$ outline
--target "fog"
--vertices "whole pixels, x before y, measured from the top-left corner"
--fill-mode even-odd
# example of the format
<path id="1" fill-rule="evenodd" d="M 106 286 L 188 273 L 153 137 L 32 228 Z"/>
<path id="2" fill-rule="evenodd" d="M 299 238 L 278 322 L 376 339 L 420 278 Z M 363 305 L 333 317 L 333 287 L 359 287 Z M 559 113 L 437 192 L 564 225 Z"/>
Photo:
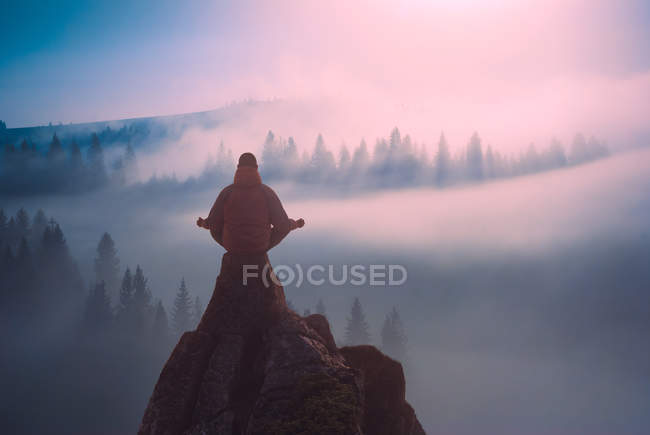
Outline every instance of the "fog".
<path id="1" fill-rule="evenodd" d="M 436 153 L 441 134 L 446 137 L 451 155 L 456 156 L 464 152 L 473 133 L 479 132 L 485 149 L 489 148 L 507 158 L 518 158 L 532 145 L 538 150 L 546 149 L 555 140 L 569 151 L 577 133 L 599 138 L 613 153 L 646 145 L 644 133 L 633 136 L 612 134 L 591 123 L 575 123 L 565 126 L 555 124 L 540 132 L 531 129 L 516 133 L 514 127 L 505 132 L 496 130 L 491 126 L 505 122 L 496 118 L 491 125 L 486 125 L 469 116 L 460 116 L 452 121 L 426 111 L 413 114 L 411 110 L 400 108 L 381 111 L 381 105 L 367 109 L 333 98 L 314 97 L 305 99 L 273 99 L 266 101 L 244 101 L 230 104 L 213 111 L 174 117 L 156 117 L 154 128 L 165 132 L 157 134 L 153 133 L 134 141 L 138 155 L 138 180 L 145 181 L 154 176 L 175 176 L 179 181 L 197 175 L 217 159 L 221 144 L 235 156 L 247 151 L 259 152 L 269 131 L 273 133 L 279 145 L 292 138 L 299 158 L 305 153 L 312 153 L 318 136 L 322 135 L 326 147 L 338 160 L 342 147 L 353 153 L 362 141 L 367 143 L 369 153 L 373 154 L 376 142 L 387 138 L 394 128 L 398 128 L 404 137 L 409 136 L 413 152 L 422 161 L 432 161 Z M 112 126 L 116 129 L 139 120 L 125 120 Z M 124 143 L 109 144 L 106 149 L 123 149 Z M 40 142 L 44 148 L 52 137 L 43 137 Z"/>
<path id="2" fill-rule="evenodd" d="M 394 306 L 401 316 L 408 339 L 405 365 L 408 398 L 429 434 L 646 434 L 650 425 L 650 141 L 650 82 L 648 6 L 644 0 L 438 0 L 329 2 L 325 1 L 243 1 L 235 2 L 158 2 L 155 9 L 138 2 L 68 2 L 64 5 L 22 2 L 6 9 L 0 20 L 6 48 L 0 61 L 0 210 L 0 386 L 0 426 L 8 433 L 134 433 L 156 379 L 182 328 L 168 328 L 162 312 L 172 313 L 181 280 L 204 307 L 210 299 L 224 250 L 194 222 L 207 214 L 218 192 L 232 180 L 235 159 L 241 151 L 256 152 L 264 180 L 278 193 L 290 217 L 307 221 L 269 253 L 273 265 L 334 266 L 337 277 L 343 265 L 403 265 L 409 276 L 402 286 L 288 284 L 284 291 L 299 314 L 323 301 L 337 343 L 342 344 L 353 298 L 360 298 L 374 345 L 382 346 L 382 323 Z M 104 233 L 111 234 L 119 259 L 117 281 L 139 269 L 141 306 L 137 316 L 123 308 L 118 283 L 98 286 L 97 256 Z"/>
<path id="3" fill-rule="evenodd" d="M 633 237 L 647 230 L 645 216 L 638 214 L 639 208 L 648 207 L 646 175 L 650 169 L 650 153 L 644 152 L 624 154 L 608 160 L 593 163 L 580 168 L 559 170 L 540 175 L 523 177 L 515 181 L 507 180 L 442 190 L 431 189 L 405 190 L 368 195 L 361 198 L 333 199 L 291 202 L 287 205 L 313 217 L 311 224 L 316 231 L 328 232 L 330 236 L 357 241 L 362 245 L 394 250 L 421 250 L 428 253 L 455 251 L 461 248 L 479 252 L 483 249 L 496 250 L 536 251 L 604 237 L 614 233 L 619 237 Z"/>
<path id="4" fill-rule="evenodd" d="M 383 319 L 393 306 L 399 309 L 408 338 L 407 393 L 426 429 L 432 433 L 613 433 L 626 434 L 645 433 L 649 423 L 650 364 L 647 341 L 650 324 L 650 227 L 650 151 L 641 149 L 584 165 L 516 178 L 438 190 L 434 188 L 352 193 L 334 198 L 331 192 L 311 186 L 286 183 L 274 185 L 290 217 L 304 217 L 307 223 L 270 252 L 273 265 L 403 264 L 408 270 L 408 282 L 398 287 L 288 285 L 284 290 L 298 312 L 313 308 L 322 298 L 337 341 L 343 344 L 345 324 L 353 298 L 359 296 L 369 323 L 373 344 L 381 345 L 380 330 Z M 24 206 L 31 215 L 40 207 L 60 223 L 86 283 L 92 282 L 95 252 L 100 236 L 107 230 L 115 240 L 121 268 L 143 266 L 154 299 L 160 298 L 169 311 L 182 276 L 192 296 L 209 301 L 223 250 L 193 222 L 199 216 L 205 216 L 222 185 L 202 191 L 181 188 L 173 191 L 148 189 L 146 185 L 71 196 L 52 196 L 2 200 L 7 215 Z M 120 413 L 124 428 L 134 428 L 164 358 L 151 366 L 133 398 L 134 405 Z M 108 400 L 103 406 L 114 410 L 114 402 Z"/>

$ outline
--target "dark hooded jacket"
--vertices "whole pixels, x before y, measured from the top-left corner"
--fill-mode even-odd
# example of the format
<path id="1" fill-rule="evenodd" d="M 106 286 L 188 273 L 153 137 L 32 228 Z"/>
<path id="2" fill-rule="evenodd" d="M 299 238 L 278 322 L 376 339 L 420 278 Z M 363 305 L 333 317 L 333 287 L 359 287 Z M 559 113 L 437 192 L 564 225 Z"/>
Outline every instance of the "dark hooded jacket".
<path id="1" fill-rule="evenodd" d="M 206 220 L 206 226 L 210 231 L 213 238 L 229 252 L 238 253 L 264 253 L 279 243 L 296 225 L 295 221 L 289 219 L 276 193 L 268 186 L 263 183 L 256 167 L 240 166 L 236 171 L 233 184 L 226 187 L 219 194 Z"/>

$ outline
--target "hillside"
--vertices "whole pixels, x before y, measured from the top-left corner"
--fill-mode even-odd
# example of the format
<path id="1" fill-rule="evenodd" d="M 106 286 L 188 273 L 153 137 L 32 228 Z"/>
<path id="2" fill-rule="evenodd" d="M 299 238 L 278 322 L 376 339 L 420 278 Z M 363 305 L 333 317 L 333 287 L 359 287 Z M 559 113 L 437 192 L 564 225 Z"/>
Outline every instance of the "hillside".
<path id="1" fill-rule="evenodd" d="M 213 128 L 219 125 L 227 118 L 231 119 L 253 108 L 258 108 L 274 104 L 272 102 L 246 101 L 225 106 L 217 109 L 206 111 L 164 116 L 157 116 L 68 124 L 52 124 L 40 126 L 8 128 L 0 128 L 0 144 L 19 144 L 23 139 L 36 145 L 37 150 L 45 150 L 55 134 L 64 142 L 76 141 L 81 147 L 89 145 L 92 133 L 97 133 L 103 146 L 109 146 L 115 143 L 123 143 L 130 142 L 136 145 L 142 142 L 164 138 L 178 138 L 186 129 L 194 127 L 201 128 Z"/>

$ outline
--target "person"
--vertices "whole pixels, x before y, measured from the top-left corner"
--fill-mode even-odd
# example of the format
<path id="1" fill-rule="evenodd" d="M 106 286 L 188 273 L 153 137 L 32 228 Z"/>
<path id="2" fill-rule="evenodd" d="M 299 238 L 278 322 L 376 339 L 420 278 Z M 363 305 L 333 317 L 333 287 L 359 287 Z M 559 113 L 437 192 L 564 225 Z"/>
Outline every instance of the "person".
<path id="1" fill-rule="evenodd" d="M 209 213 L 208 217 L 204 219 L 199 217 L 196 222 L 199 227 L 209 230 L 214 240 L 225 248 L 227 252 L 241 254 L 260 254 L 265 253 L 283 240 L 290 231 L 304 226 L 304 219 L 293 220 L 288 217 L 276 193 L 268 186 L 262 183 L 255 156 L 247 151 L 240 156 L 233 183 L 226 187 L 220 192 Z"/>

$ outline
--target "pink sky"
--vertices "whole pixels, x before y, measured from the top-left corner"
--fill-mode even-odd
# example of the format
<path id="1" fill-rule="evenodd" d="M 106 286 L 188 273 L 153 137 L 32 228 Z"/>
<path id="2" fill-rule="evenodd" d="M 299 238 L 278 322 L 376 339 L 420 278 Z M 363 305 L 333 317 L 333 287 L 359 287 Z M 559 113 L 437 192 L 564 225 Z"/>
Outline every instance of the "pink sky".
<path id="1" fill-rule="evenodd" d="M 473 130 L 478 130 L 487 141 L 509 148 L 533 141 L 546 141 L 554 134 L 566 139 L 579 130 L 602 137 L 617 145 L 648 125 L 650 109 L 650 70 L 647 64 L 647 43 L 638 29 L 629 24 L 633 10 L 621 2 L 595 0 L 535 1 L 450 1 L 419 0 L 407 2 L 359 2 L 343 7 L 337 2 L 277 2 L 259 11 L 255 23 L 268 38 L 262 41 L 253 29 L 243 43 L 254 47 L 259 71 L 250 71 L 238 80 L 233 92 L 271 97 L 327 98 L 340 104 L 353 140 L 359 135 L 385 135 L 390 125 L 397 125 L 420 140 L 429 142 L 443 129 L 453 142 L 465 142 Z"/>
<path id="2" fill-rule="evenodd" d="M 0 108 L 11 126 L 62 121 L 66 123 L 211 110 L 234 100 L 280 98 L 308 102 L 322 108 L 309 120 L 280 120 L 279 125 L 262 125 L 259 129 L 273 128 L 281 136 L 300 135 L 299 128 L 305 123 L 322 132 L 334 147 L 343 140 L 355 146 L 363 135 L 371 143 L 396 125 L 419 141 L 433 144 L 443 129 L 453 145 L 463 145 L 476 129 L 486 142 L 508 150 L 518 149 L 532 141 L 544 146 L 553 134 L 567 142 L 577 130 L 602 137 L 616 148 L 650 136 L 650 8 L 641 0 L 435 0 L 330 2 L 306 0 L 245 1 L 229 3 L 164 4 L 168 16 L 124 3 L 110 10 L 84 11 L 83 21 L 67 23 L 61 43 L 15 58 L 0 70 L 4 96 Z M 311 146 L 315 137 L 311 128 L 300 142 Z"/>

